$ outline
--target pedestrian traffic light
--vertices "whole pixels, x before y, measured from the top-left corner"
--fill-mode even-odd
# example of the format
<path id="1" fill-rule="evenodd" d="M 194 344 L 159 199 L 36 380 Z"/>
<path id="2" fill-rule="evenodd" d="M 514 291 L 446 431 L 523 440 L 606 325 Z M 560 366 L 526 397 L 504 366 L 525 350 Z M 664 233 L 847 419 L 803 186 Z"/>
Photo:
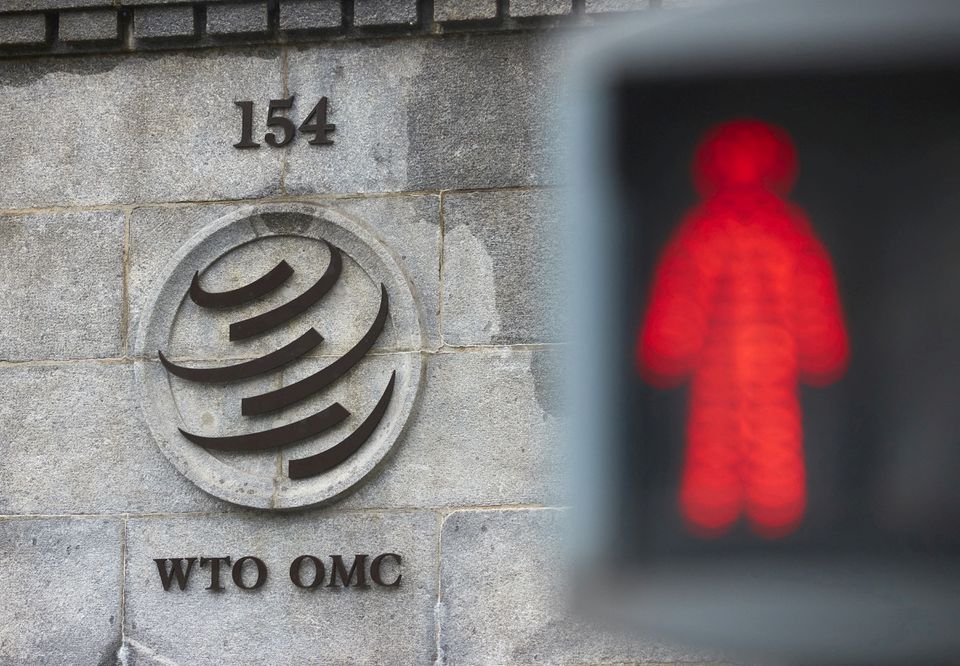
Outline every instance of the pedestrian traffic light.
<path id="1" fill-rule="evenodd" d="M 880 1 L 725 4 L 708 11 L 669 14 L 624 28 L 583 54 L 579 77 L 573 225 L 574 425 L 581 556 L 612 562 L 617 576 L 594 581 L 607 608 L 629 608 L 642 625 L 685 638 L 807 663 L 941 660 L 960 651 L 960 4 L 932 0 L 904 3 Z"/>
<path id="2" fill-rule="evenodd" d="M 789 535 L 799 527 L 806 508 L 805 467 L 802 442 L 802 413 L 796 388 L 800 380 L 816 385 L 830 384 L 844 373 L 848 359 L 848 338 L 831 260 L 802 211 L 784 198 L 796 177 L 796 153 L 787 132 L 759 121 L 736 119 L 712 128 L 697 149 L 693 165 L 693 177 L 702 200 L 688 212 L 663 249 L 654 272 L 636 348 L 637 369 L 649 385 L 666 389 L 684 381 L 689 384 L 685 439 L 679 494 L 680 511 L 694 533 L 708 538 L 728 531 L 741 514 L 747 515 L 753 531 L 771 538 Z"/>

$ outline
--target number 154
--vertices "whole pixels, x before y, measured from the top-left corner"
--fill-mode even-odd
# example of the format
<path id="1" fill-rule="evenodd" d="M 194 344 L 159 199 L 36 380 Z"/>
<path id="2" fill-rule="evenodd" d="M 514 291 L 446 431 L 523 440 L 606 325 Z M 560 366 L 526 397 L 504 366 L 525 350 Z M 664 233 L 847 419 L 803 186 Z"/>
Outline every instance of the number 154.
<path id="1" fill-rule="evenodd" d="M 327 123 L 328 101 L 326 97 L 322 97 L 298 129 L 291 118 L 281 115 L 275 115 L 276 112 L 293 108 L 294 96 L 284 99 L 270 100 L 268 108 L 266 124 L 267 128 L 278 128 L 279 137 L 277 131 L 266 133 L 263 138 L 272 147 L 282 147 L 292 142 L 297 131 L 304 134 L 313 134 L 313 138 L 307 142 L 312 145 L 325 145 L 334 143 L 327 135 L 335 130 L 336 125 Z M 233 144 L 235 148 L 242 149 L 260 148 L 260 143 L 253 141 L 253 101 L 236 101 L 235 103 L 242 111 L 241 137 L 239 142 Z"/>

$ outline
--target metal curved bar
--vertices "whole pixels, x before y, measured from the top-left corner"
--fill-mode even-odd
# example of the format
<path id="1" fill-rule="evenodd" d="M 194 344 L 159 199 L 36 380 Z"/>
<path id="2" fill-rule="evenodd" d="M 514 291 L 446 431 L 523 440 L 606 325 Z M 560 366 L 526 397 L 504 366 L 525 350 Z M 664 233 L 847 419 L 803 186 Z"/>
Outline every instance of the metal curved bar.
<path id="1" fill-rule="evenodd" d="M 252 282 L 236 289 L 220 292 L 207 292 L 199 285 L 199 271 L 194 274 L 189 290 L 189 294 L 192 301 L 201 307 L 210 308 L 220 308 L 236 306 L 261 297 L 280 287 L 294 273 L 293 268 L 282 259 L 279 264 L 264 275 Z"/>
<path id="2" fill-rule="evenodd" d="M 287 386 L 262 394 L 241 399 L 241 415 L 254 415 L 263 414 L 279 410 L 306 398 L 333 383 L 358 363 L 374 344 L 384 327 L 389 311 L 388 297 L 385 287 L 381 284 L 381 300 L 377 315 L 371 326 L 357 344 L 344 355 L 319 371 Z"/>
<path id="3" fill-rule="evenodd" d="M 178 429 L 188 440 L 207 449 L 222 451 L 255 451 L 273 449 L 316 435 L 340 423 L 349 416 L 349 412 L 337 402 L 330 406 L 311 416 L 296 422 L 264 431 L 242 435 L 217 437 L 207 437 L 194 434 Z"/>
<path id="4" fill-rule="evenodd" d="M 297 359 L 314 349 L 322 342 L 323 338 L 314 328 L 310 328 L 301 336 L 283 347 L 256 359 L 228 366 L 204 368 L 195 368 L 178 365 L 168 360 L 161 351 L 158 351 L 159 360 L 169 373 L 184 379 L 197 382 L 228 382 L 252 377 L 270 371 Z"/>
<path id="5" fill-rule="evenodd" d="M 305 311 L 317 302 L 333 287 L 339 277 L 342 267 L 341 251 L 327 243 L 326 244 L 330 252 L 330 261 L 324 273 L 316 283 L 297 297 L 273 309 L 251 318 L 232 323 L 229 328 L 229 337 L 231 341 L 249 338 L 266 332 L 282 324 Z"/>
<path id="6" fill-rule="evenodd" d="M 390 379 L 383 393 L 374 408 L 364 421 L 351 433 L 339 443 L 323 452 L 305 458 L 290 460 L 288 468 L 288 475 L 290 479 L 302 479 L 320 474 L 340 464 L 355 453 L 370 436 L 379 424 L 391 400 L 397 371 L 393 371 Z"/>

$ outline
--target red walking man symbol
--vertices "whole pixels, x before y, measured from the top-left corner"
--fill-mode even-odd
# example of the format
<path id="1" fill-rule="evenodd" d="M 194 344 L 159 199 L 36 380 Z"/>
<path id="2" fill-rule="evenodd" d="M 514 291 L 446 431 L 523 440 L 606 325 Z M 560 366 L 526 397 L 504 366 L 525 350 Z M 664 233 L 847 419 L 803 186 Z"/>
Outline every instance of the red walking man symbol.
<path id="1" fill-rule="evenodd" d="M 698 147 L 693 166 L 696 187 L 704 198 L 683 220 L 660 257 L 636 350 L 641 375 L 654 387 L 666 388 L 690 381 L 685 457 L 680 487 L 680 509 L 693 533 L 714 537 L 728 530 L 744 512 L 755 532 L 772 539 L 793 532 L 801 521 L 807 502 L 798 381 L 820 387 L 839 379 L 845 371 L 850 350 L 831 259 L 801 210 L 784 198 L 796 177 L 796 155 L 790 138 L 782 129 L 754 120 L 735 120 L 713 128 Z"/>

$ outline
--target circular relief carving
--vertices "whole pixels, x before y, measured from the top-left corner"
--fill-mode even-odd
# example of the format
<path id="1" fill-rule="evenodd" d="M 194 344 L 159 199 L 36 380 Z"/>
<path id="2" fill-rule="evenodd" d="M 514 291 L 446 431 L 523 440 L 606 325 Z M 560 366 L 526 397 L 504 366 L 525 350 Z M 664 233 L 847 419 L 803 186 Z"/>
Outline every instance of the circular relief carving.
<path id="1" fill-rule="evenodd" d="M 343 495 L 374 471 L 396 444 L 416 403 L 423 374 L 423 338 L 417 298 L 395 255 L 362 223 L 336 210 L 305 204 L 275 204 L 243 208 L 207 226 L 175 255 L 143 312 L 134 345 L 136 371 L 146 420 L 162 452 L 181 473 L 207 492 L 233 503 L 260 508 L 293 508 L 331 501 Z"/>

